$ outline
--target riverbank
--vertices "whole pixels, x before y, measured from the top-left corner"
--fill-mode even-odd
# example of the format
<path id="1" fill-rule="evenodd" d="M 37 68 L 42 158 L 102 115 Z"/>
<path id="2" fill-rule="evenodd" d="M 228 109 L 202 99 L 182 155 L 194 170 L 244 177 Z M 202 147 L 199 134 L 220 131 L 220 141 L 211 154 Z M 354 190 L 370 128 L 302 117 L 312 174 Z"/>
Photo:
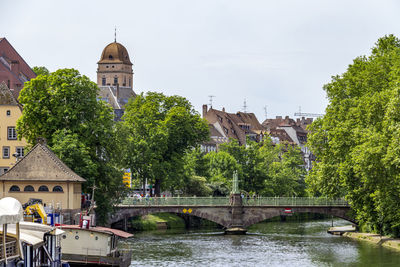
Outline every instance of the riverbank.
<path id="1" fill-rule="evenodd" d="M 167 213 L 158 213 L 156 214 L 150 214 L 142 216 L 138 216 L 131 219 L 129 229 L 135 231 L 147 231 L 163 229 L 170 229 L 185 228 L 185 221 L 181 218 L 173 214 Z"/>
<path id="2" fill-rule="evenodd" d="M 365 241 L 376 244 L 381 246 L 391 248 L 400 251 L 400 239 L 395 239 L 385 236 L 381 236 L 377 234 L 365 233 L 351 232 L 347 232 L 342 235 L 353 239 L 355 239 Z"/>

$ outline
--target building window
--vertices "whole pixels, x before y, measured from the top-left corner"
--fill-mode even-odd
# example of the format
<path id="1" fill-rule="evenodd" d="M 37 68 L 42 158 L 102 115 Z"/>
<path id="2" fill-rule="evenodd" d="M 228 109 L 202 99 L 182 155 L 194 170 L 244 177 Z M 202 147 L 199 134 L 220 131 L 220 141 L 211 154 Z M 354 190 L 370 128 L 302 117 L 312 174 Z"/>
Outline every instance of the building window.
<path id="1" fill-rule="evenodd" d="M 24 147 L 16 147 L 16 152 L 17 158 L 25 156 L 24 155 Z"/>
<path id="2" fill-rule="evenodd" d="M 118 77 L 114 77 L 114 84 L 118 84 Z"/>
<path id="3" fill-rule="evenodd" d="M 24 192 L 31 192 L 35 191 L 33 186 L 29 185 L 27 185 L 26 187 L 25 185 Z"/>
<path id="4" fill-rule="evenodd" d="M 47 186 L 43 185 L 39 187 L 38 191 L 44 192 L 48 192 L 49 190 Z"/>
<path id="5" fill-rule="evenodd" d="M 7 116 L 11 116 L 11 111 L 9 110 L 7 110 L 6 113 Z"/>
<path id="6" fill-rule="evenodd" d="M 102 85 L 105 86 L 106 84 L 106 78 L 104 77 L 102 77 Z"/>
<path id="7" fill-rule="evenodd" d="M 12 127 L 7 127 L 7 132 L 8 132 L 7 136 L 8 138 L 6 139 L 11 140 L 16 140 L 17 138 L 16 130 L 14 126 L 10 126 Z"/>
<path id="8" fill-rule="evenodd" d="M 108 64 L 106 67 L 107 68 L 109 68 Z"/>
<path id="9" fill-rule="evenodd" d="M 63 192 L 63 188 L 60 186 L 54 186 L 52 191 L 55 192 Z"/>
<path id="10" fill-rule="evenodd" d="M 19 192 L 20 190 L 20 188 L 16 185 L 14 185 L 10 187 L 9 191 L 12 192 Z"/>
<path id="11" fill-rule="evenodd" d="M 2 154 L 4 159 L 6 159 L 10 158 L 10 147 L 8 146 L 3 146 L 3 152 Z"/>
<path id="12" fill-rule="evenodd" d="M 109 55 L 109 59 L 113 59 L 113 56 L 111 55 Z"/>
<path id="13" fill-rule="evenodd" d="M 123 86 L 126 86 L 126 76 L 124 76 L 124 79 Z"/>

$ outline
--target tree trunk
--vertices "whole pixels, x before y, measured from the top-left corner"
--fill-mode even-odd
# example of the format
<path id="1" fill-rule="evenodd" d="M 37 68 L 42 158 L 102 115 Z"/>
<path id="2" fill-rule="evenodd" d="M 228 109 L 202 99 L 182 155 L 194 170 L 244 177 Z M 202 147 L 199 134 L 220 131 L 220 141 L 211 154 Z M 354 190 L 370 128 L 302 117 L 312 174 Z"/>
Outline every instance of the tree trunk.
<path id="1" fill-rule="evenodd" d="M 159 179 L 155 179 L 155 187 L 154 185 L 155 195 L 156 197 L 160 197 L 161 195 L 159 194 L 161 194 L 160 190 L 161 180 Z"/>
<path id="2" fill-rule="evenodd" d="M 145 182 L 145 178 L 143 178 L 143 186 L 142 188 L 143 196 L 147 195 L 146 194 L 146 190 L 145 185 L 146 187 Z"/>

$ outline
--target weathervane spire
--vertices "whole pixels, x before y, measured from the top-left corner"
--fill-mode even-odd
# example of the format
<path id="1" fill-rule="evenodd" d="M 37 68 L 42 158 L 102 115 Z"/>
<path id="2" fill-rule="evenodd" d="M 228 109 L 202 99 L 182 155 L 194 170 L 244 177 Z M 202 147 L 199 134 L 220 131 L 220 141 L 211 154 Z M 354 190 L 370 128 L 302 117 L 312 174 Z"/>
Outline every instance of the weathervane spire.
<path id="1" fill-rule="evenodd" d="M 115 43 L 116 41 L 116 27 L 115 25 L 115 29 L 114 38 L 115 36 L 114 41 Z"/>

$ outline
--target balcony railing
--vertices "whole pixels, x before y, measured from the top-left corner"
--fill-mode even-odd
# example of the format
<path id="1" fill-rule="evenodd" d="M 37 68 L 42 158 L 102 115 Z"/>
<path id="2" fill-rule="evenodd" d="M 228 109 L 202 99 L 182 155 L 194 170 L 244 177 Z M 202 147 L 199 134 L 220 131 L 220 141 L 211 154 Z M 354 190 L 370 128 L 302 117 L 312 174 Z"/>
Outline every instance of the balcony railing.
<path id="1" fill-rule="evenodd" d="M 7 240 L 7 242 L 5 244 L 6 255 L 7 259 L 11 259 L 17 256 L 19 256 L 17 246 L 17 241 L 15 240 Z M 4 261 L 4 247 L 2 243 L 0 243 L 0 262 Z"/>

